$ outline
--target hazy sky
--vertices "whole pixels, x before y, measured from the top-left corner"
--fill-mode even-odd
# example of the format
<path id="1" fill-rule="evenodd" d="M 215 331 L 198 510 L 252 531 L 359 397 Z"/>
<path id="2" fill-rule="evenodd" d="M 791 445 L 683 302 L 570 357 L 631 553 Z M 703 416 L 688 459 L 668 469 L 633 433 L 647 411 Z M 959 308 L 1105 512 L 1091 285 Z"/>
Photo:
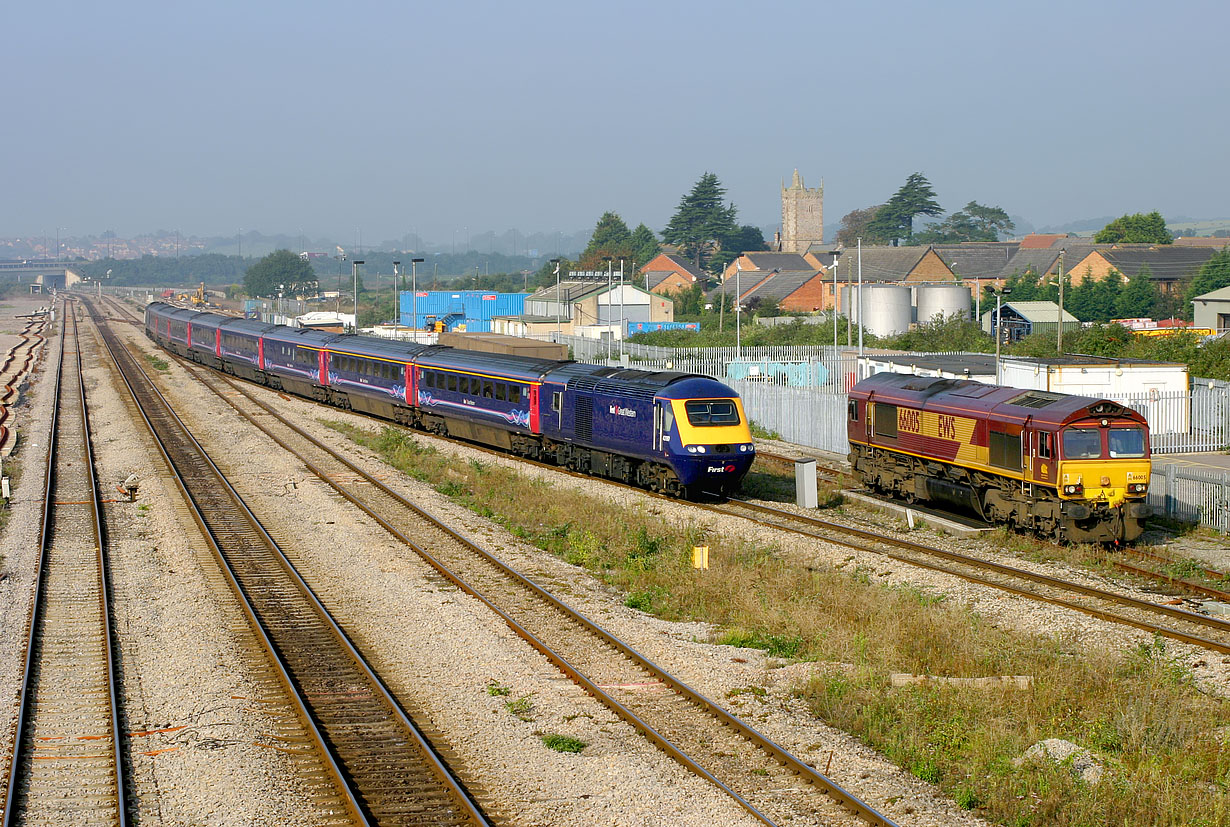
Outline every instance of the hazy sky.
<path id="1" fill-rule="evenodd" d="M 780 221 L 779 183 L 797 167 L 811 187 L 824 180 L 826 228 L 851 209 L 882 202 L 915 170 L 928 176 L 945 211 L 977 199 L 1039 224 L 1156 209 L 1168 216 L 1227 217 L 1230 74 L 1224 57 L 1230 5 L 1223 2 L 669 2 L 231 2 L 39 2 L 4 3 L 1 25 L 0 235 L 87 234 L 112 229 L 123 235 L 163 228 L 203 235 L 253 230 L 352 238 L 359 227 L 367 243 L 415 232 L 438 242 L 487 230 L 568 231 L 591 227 L 605 209 L 661 231 L 683 195 L 706 170 L 717 173 L 744 222 L 770 226 Z"/>

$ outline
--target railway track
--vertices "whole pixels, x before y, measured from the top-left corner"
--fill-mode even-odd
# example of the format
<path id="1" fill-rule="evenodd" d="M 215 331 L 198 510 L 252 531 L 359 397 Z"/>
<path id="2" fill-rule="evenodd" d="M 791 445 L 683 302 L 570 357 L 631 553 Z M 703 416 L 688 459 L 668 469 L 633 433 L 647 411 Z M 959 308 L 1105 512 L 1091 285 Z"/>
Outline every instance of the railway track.
<path id="1" fill-rule="evenodd" d="M 181 362 L 221 399 L 299 460 L 316 476 L 362 510 L 456 586 L 479 599 L 574 682 L 691 771 L 717 785 L 767 825 L 794 821 L 842 817 L 834 803 L 870 825 L 892 825 L 890 820 L 657 665 L 612 634 L 411 503 L 340 454 L 290 422 L 243 383 L 186 362 Z"/>
<path id="2" fill-rule="evenodd" d="M 99 494 L 95 477 L 75 312 L 66 301 L 54 396 L 39 555 L 12 759 L 8 779 L 3 825 L 126 825 L 127 813 L 107 576 L 107 564 Z"/>
<path id="3" fill-rule="evenodd" d="M 338 808 L 358 824 L 403 825 L 420 824 L 487 825 L 485 815 L 325 610 L 280 549 L 191 435 L 113 331 L 96 316 L 102 339 L 148 425 L 245 613 L 312 738 L 311 746 L 339 791 Z"/>
<path id="4" fill-rule="evenodd" d="M 921 544 L 905 539 L 840 524 L 795 512 L 740 500 L 731 500 L 721 505 L 702 505 L 698 507 L 751 520 L 763 525 L 882 555 L 898 561 L 951 574 L 967 580 L 1042 602 L 1048 603 L 1221 653 L 1230 653 L 1230 621 L 1165 604 L 1160 604 L 1073 582 L 997 562 Z"/>

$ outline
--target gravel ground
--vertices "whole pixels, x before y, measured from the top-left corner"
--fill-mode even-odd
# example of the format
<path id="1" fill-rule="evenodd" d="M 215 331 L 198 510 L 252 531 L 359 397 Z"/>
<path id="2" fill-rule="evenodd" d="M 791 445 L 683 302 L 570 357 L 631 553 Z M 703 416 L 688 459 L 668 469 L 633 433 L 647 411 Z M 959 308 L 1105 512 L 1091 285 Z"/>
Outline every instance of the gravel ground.
<path id="1" fill-rule="evenodd" d="M 746 816 L 713 788 L 686 773 L 565 679 L 488 612 L 426 569 L 424 564 L 329 492 L 264 438 L 255 436 L 210 391 L 182 383 L 176 398 L 196 414 L 202 437 L 221 446 L 238 482 L 280 537 L 294 542 L 296 563 L 356 637 L 408 707 L 444 737 L 463 772 L 479 779 L 499 820 L 517 824 L 750 824 Z M 95 414 L 104 476 L 117 482 L 135 470 L 143 480 L 138 506 L 116 510 L 116 532 L 127 531 L 116 554 L 117 599 L 126 610 L 121 631 L 131 731 L 186 728 L 142 737 L 133 761 L 147 823 L 316 823 L 321 815 L 306 803 L 312 796 L 279 751 L 257 747 L 262 735 L 278 731 L 279 718 L 260 713 L 263 685 L 238 655 L 242 623 L 181 525 L 174 492 L 162 490 L 146 448 L 118 410 Z M 847 735 L 818 723 L 790 694 L 814 665 L 785 665 L 756 651 L 711 645 L 714 630 L 703 624 L 669 624 L 624 607 L 621 596 L 580 570 L 534 548 L 387 467 L 340 436 L 318 428 L 319 418 L 342 419 L 376 430 L 379 423 L 266 393 L 269 399 L 405 494 L 559 594 L 703 693 L 715 699 L 903 825 L 980 824 L 979 820 Z M 642 495 L 423 437 L 446 453 L 516 466 L 524 473 L 676 520 L 707 523 L 711 530 L 774 544 L 815 563 L 863 565 L 875 580 L 933 589 L 971 606 L 999 626 L 1066 637 L 1080 647 L 1131 647 L 1148 636 L 1053 607 L 1041 606 L 953 578 L 818 541 L 793 536 Z M 20 567 L 10 553 L 1 581 L 0 690 L 9 692 L 30 590 L 13 586 Z M 1211 692 L 1230 695 L 1230 660 L 1173 643 Z M 553 754 L 538 741 L 540 731 L 574 735 L 591 743 L 580 755 Z M 970 553 L 1003 555 L 982 541 L 959 540 L 928 532 L 927 543 Z M 1031 567 L 1107 587 L 1105 579 L 1051 564 L 1029 563 Z M 731 689 L 763 685 L 769 694 L 724 700 Z M 518 718 L 505 703 L 528 696 L 532 710 Z M 846 506 L 850 521 L 882 519 L 873 512 Z M 36 422 L 41 395 L 36 393 L 25 407 Z M 4 549 L 19 525 L 19 498 Z M 507 697 L 488 693 L 491 683 L 510 688 Z M 109 384 L 88 371 L 105 399 Z M 11 748 L 11 716 L 3 734 Z"/>
<path id="2" fill-rule="evenodd" d="M 406 479 L 342 437 L 319 427 L 318 418 L 341 419 L 365 428 L 379 429 L 380 423 L 264 392 L 263 397 L 349 454 L 391 486 L 568 600 L 711 698 L 722 699 L 730 689 L 760 684 L 774 690 L 767 702 L 750 707 L 730 702 L 727 707 L 823 770 L 827 764 L 834 780 L 905 825 L 976 824 L 980 821 L 954 807 L 933 788 L 904 773 L 849 736 L 818 724 L 789 694 L 799 672 L 784 672 L 761 652 L 707 644 L 714 631 L 704 624 L 666 623 L 622 606 L 622 597 L 584 572 L 513 538 L 506 531 L 439 496 L 431 487 Z M 458 689 L 467 703 L 489 704 L 496 719 L 502 718 L 503 699 L 483 700 L 481 689 L 491 680 L 513 687 L 514 695 L 531 694 L 542 714 L 531 727 L 577 735 L 589 740 L 595 729 L 615 732 L 620 751 L 636 747 L 638 763 L 655 759 L 669 772 L 674 765 L 650 751 L 642 755 L 642 741 L 595 704 L 584 708 L 594 719 L 572 718 L 585 696 L 526 648 L 532 671 L 514 678 L 504 669 L 480 668 L 475 672 L 455 659 L 460 654 L 443 639 L 427 650 L 405 649 L 405 661 L 441 658 L 446 670 L 465 675 Z M 371 608 L 402 591 L 409 602 L 398 609 L 396 596 L 390 604 L 392 613 L 408 627 L 407 613 L 417 613 L 408 579 L 418 566 L 401 547 L 388 545 L 364 516 L 347 522 L 351 553 L 341 558 L 330 551 L 336 541 L 321 532 L 333 529 L 318 515 L 303 529 L 319 536 L 320 562 L 309 563 L 309 549 L 300 549 L 300 562 L 334 573 L 344 564 L 353 576 L 334 577 L 322 592 L 353 588 L 354 596 L 337 601 L 349 611 L 362 600 Z M 240 433 L 223 415 L 226 409 L 201 402 L 195 391 L 183 395 L 200 416 L 201 428 L 215 428 L 233 441 L 227 462 L 235 462 L 238 479 L 280 493 L 284 508 L 305 497 L 305 490 L 320 488 L 302 470 L 273 463 L 268 445 Z M 687 505 L 665 502 L 593 481 L 566 479 L 562 484 L 683 519 L 697 518 Z M 527 761 L 543 749 L 532 740 L 513 749 L 524 761 L 516 775 L 551 772 Z M 626 807 L 629 801 L 645 800 L 643 782 L 638 775 L 633 797 L 614 790 L 611 807 Z M 488 627 L 489 633 L 518 645 L 501 624 L 480 611 L 474 621 Z M 493 462 L 489 454 L 435 440 L 442 451 Z M 488 726 L 466 709 L 445 710 L 443 716 L 463 716 L 456 727 Z M 375 613 L 354 626 L 374 639 L 385 622 Z M 602 799 L 589 798 L 577 814 L 578 823 L 591 819 Z M 490 730 L 475 729 L 466 746 L 493 741 Z M 747 534 L 746 523 L 723 517 L 730 532 Z M 512 460 L 496 459 L 535 474 L 559 476 L 548 470 L 529 468 Z M 550 823 L 572 823 L 566 809 L 554 809 Z M 314 504 L 307 512 L 343 521 L 339 515 Z M 517 811 L 517 823 L 541 823 L 526 809 Z M 467 644 L 466 651 L 482 651 L 482 660 L 491 662 L 490 647 Z M 559 789 L 563 782 L 546 779 L 535 784 L 542 789 Z M 451 733 L 448 722 L 433 714 L 432 724 Z M 440 585 L 458 603 L 469 603 L 466 597 Z M 380 587 L 372 590 L 373 565 L 380 570 Z M 443 608 L 428 604 L 427 623 Z M 380 549 L 377 564 L 365 559 L 373 548 Z M 547 702 L 565 702 L 559 711 L 548 711 Z M 668 823 L 685 823 L 681 814 L 672 813 Z M 505 717 L 501 726 L 525 727 Z M 450 634 L 462 634 L 450 617 Z M 603 809 L 604 818 L 614 818 L 615 809 Z M 673 792 L 667 799 L 677 803 L 681 798 Z"/>
<path id="3" fill-rule="evenodd" d="M 131 776 L 139 822 L 155 824 L 322 824 L 331 822 L 313 803 L 318 793 L 301 774 L 305 768 L 279 747 L 285 738 L 305 735 L 282 701 L 279 689 L 244 652 L 250 631 L 174 486 L 167 478 L 145 425 L 136 423 L 119 394 L 111 368 L 103 363 L 87 323 L 81 325 L 91 423 L 100 481 L 117 500 L 124 500 L 114 488 L 133 473 L 141 484 L 135 503 L 116 502 L 105 505 L 115 618 L 124 688 L 124 727 L 130 736 Z"/>
<path id="4" fill-rule="evenodd" d="M 0 695 L 4 700 L 0 715 L 0 754 L 5 771 L 0 777 L 0 790 L 7 792 L 8 776 L 25 654 L 33 584 L 36 572 L 43 487 L 46 472 L 48 428 L 51 416 L 51 385 L 60 345 L 57 326 L 54 337 L 51 328 L 44 332 L 49 336 L 39 351 L 28 389 L 19 404 L 13 408 L 12 423 L 19 435 L 15 453 L 4 461 L 7 475 L 10 461 L 20 462 L 21 476 L 13 485 L 8 524 L 0 536 L 0 661 Z M 8 329 L 18 322 L 14 316 L 42 307 L 45 302 L 21 299 L 7 301 L 0 308 L 0 329 Z M 52 379 L 46 379 L 49 368 Z"/>

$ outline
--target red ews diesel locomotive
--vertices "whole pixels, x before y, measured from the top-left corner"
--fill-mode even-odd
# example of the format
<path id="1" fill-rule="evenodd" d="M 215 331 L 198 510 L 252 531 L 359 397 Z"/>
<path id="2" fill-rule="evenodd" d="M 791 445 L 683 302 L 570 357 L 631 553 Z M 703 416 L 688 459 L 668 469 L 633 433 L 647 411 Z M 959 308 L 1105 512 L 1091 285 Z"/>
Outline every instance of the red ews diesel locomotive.
<path id="1" fill-rule="evenodd" d="M 991 523 L 1005 523 L 1060 542 L 1113 542 L 1133 540 L 1143 532 L 1150 470 L 1148 427 L 1142 415 L 1113 401 L 957 380 L 881 372 L 854 385 L 849 395 L 847 423 L 851 465 L 858 479 L 875 490 L 907 500 L 938 500 L 970 508 Z"/>

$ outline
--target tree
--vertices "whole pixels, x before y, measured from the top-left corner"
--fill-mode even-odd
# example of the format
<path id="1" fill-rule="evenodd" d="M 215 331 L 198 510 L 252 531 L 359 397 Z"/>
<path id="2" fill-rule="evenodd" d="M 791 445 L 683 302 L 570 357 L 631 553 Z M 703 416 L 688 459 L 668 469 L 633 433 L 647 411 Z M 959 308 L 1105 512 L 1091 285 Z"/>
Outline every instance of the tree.
<path id="1" fill-rule="evenodd" d="M 719 239 L 718 248 L 710 258 L 709 269 L 716 273 L 720 273 L 733 261 L 745 252 L 765 250 L 767 246 L 760 228 L 750 225 L 743 225 L 728 235 Z"/>
<path id="2" fill-rule="evenodd" d="M 244 287 L 250 296 L 273 296 L 280 292 L 291 294 L 301 292 L 308 284 L 317 281 L 317 276 L 309 263 L 289 250 L 281 249 L 273 252 L 259 260 L 248 269 L 244 276 Z"/>
<path id="3" fill-rule="evenodd" d="M 1122 216 L 1109 223 L 1094 236 L 1095 243 L 1137 243 L 1170 244 L 1174 241 L 1171 233 L 1167 230 L 1165 220 L 1157 210 L 1146 215 L 1140 213 Z"/>
<path id="4" fill-rule="evenodd" d="M 1230 285 L 1230 249 L 1223 249 L 1212 256 L 1204 263 L 1188 285 L 1185 295 L 1186 300 L 1189 305 L 1195 297 Z"/>
<path id="5" fill-rule="evenodd" d="M 656 234 L 642 222 L 632 233 L 630 239 L 631 254 L 634 260 L 633 269 L 643 266 L 659 254 L 660 246 Z"/>
<path id="6" fill-rule="evenodd" d="M 631 234 L 622 218 L 616 213 L 608 211 L 600 217 L 589 242 L 580 258 L 582 269 L 598 269 L 598 265 L 606 255 L 615 258 L 632 258 Z"/>
<path id="7" fill-rule="evenodd" d="M 1154 318 L 1159 308 L 1161 296 L 1151 277 L 1151 269 L 1144 265 L 1122 288 L 1115 302 L 1114 310 L 1115 314 L 1114 318 Z"/>
<path id="8" fill-rule="evenodd" d="M 935 194 L 926 178 L 919 172 L 910 175 L 902 186 L 876 214 L 868 226 L 871 235 L 878 240 L 895 243 L 900 239 L 904 238 L 907 245 L 913 244 L 913 221 L 916 216 L 923 215 L 937 216 L 943 213 L 942 209 L 935 199 Z"/>
<path id="9" fill-rule="evenodd" d="M 930 227 L 914 236 L 914 244 L 926 244 L 998 241 L 1001 232 L 1008 233 L 1015 227 L 1014 223 L 1001 208 L 984 206 L 971 200 L 964 208 L 949 215 L 944 221 Z"/>
<path id="10" fill-rule="evenodd" d="M 842 246 L 852 247 L 856 245 L 859 238 L 872 239 L 868 228 L 877 213 L 884 205 L 877 205 L 861 209 L 856 209 L 846 214 L 842 219 L 837 235 L 837 243 Z"/>
<path id="11" fill-rule="evenodd" d="M 736 212 L 734 205 L 723 206 L 725 191 L 715 174 L 706 171 L 697 182 L 690 193 L 682 197 L 676 212 L 662 233 L 663 241 L 679 246 L 684 255 L 691 257 L 697 268 L 702 268 L 705 257 L 718 247 L 721 239 L 728 237 L 734 232 Z"/>

